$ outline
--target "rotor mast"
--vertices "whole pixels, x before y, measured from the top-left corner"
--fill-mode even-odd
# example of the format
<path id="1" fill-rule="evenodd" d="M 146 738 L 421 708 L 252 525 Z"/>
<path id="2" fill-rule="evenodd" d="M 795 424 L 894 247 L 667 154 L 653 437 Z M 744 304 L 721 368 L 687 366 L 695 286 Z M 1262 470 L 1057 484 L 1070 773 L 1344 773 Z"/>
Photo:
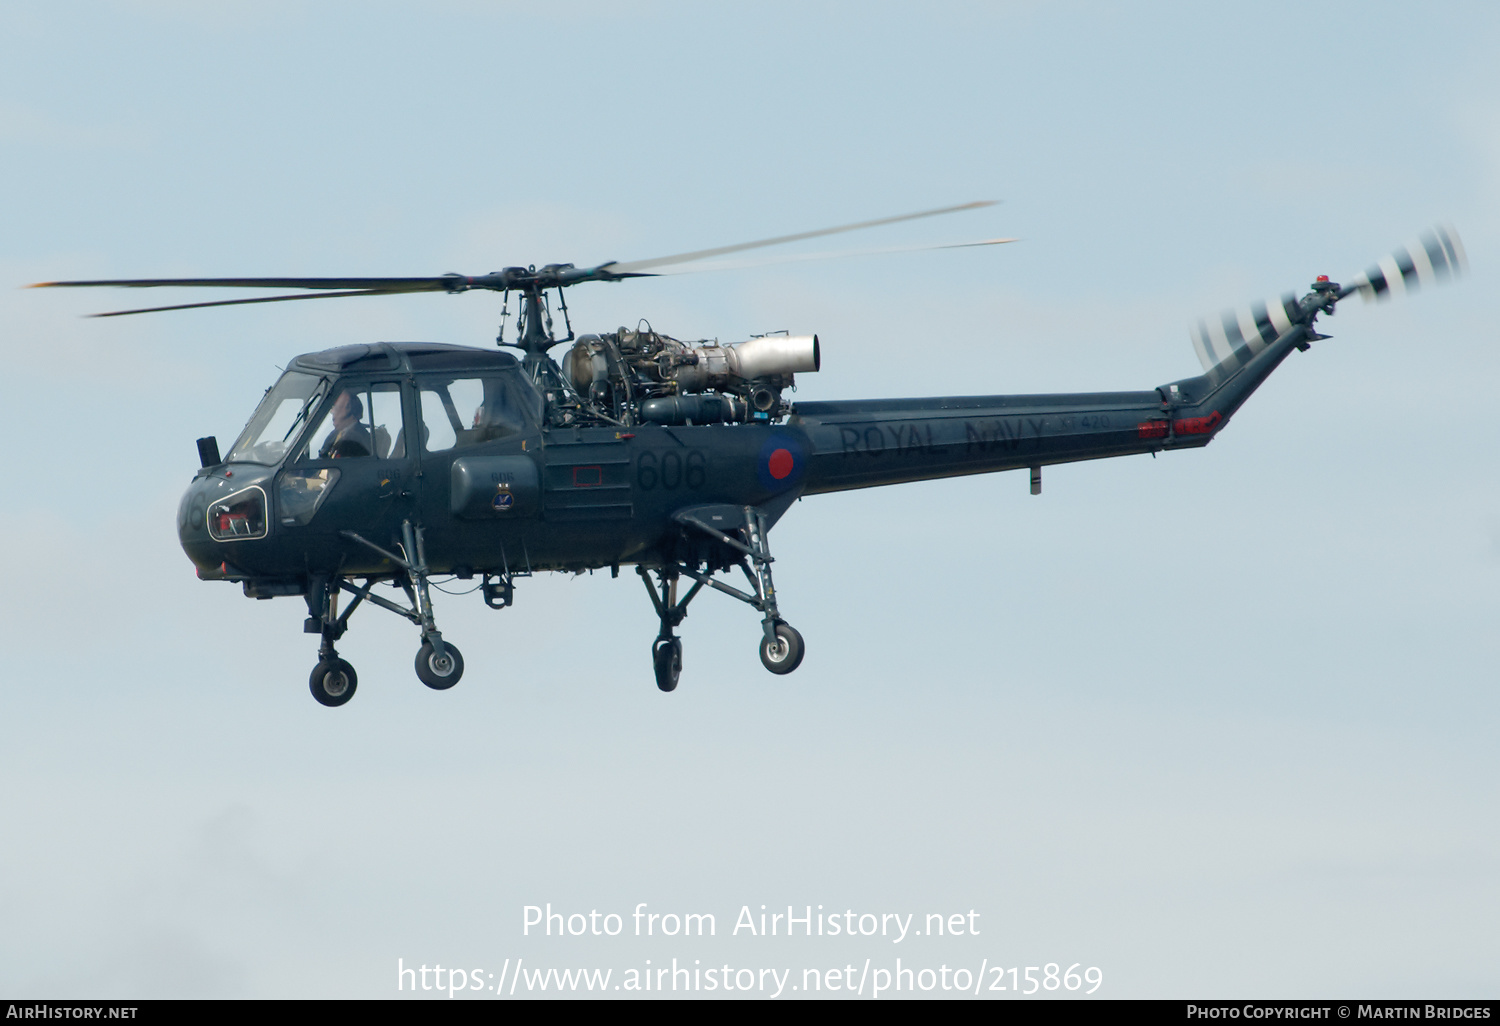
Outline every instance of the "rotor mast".
<path id="1" fill-rule="evenodd" d="M 566 323 L 566 302 L 561 293 L 566 285 L 589 279 L 587 271 L 581 274 L 571 265 L 549 265 L 538 271 L 534 268 L 509 268 L 492 277 L 501 279 L 504 283 L 501 292 L 520 292 L 521 304 L 517 327 L 517 340 L 511 344 L 503 341 L 503 325 L 496 344 L 513 346 L 523 351 L 523 366 L 528 376 L 548 398 L 549 406 L 569 390 L 558 366 L 548 355 L 550 348 L 573 340 L 574 334 L 568 322 L 566 337 L 554 338 L 552 331 L 552 321 L 546 298 L 547 288 L 557 288 Z"/>

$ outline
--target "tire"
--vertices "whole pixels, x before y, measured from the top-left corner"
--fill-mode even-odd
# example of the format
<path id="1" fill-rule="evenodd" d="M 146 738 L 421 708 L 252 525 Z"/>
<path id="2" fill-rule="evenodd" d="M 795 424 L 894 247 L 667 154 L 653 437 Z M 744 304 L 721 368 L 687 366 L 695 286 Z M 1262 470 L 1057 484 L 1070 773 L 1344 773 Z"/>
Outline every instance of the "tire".
<path id="1" fill-rule="evenodd" d="M 351 665 L 340 657 L 318 662 L 310 675 L 309 684 L 312 695 L 320 704 L 329 707 L 338 707 L 348 702 L 354 696 L 357 686 L 357 675 Z"/>
<path id="2" fill-rule="evenodd" d="M 760 658 L 766 669 L 775 674 L 782 675 L 791 673 L 800 666 L 805 650 L 804 642 L 800 633 L 786 623 L 779 622 L 774 625 L 778 641 L 774 643 L 763 637 L 760 646 Z"/>
<path id="3" fill-rule="evenodd" d="M 664 692 L 674 691 L 678 684 L 682 666 L 682 647 L 680 639 L 672 638 L 663 641 L 659 641 L 653 645 L 653 661 L 657 687 Z"/>
<path id="4" fill-rule="evenodd" d="M 415 671 L 422 683 L 435 690 L 445 690 L 454 686 L 461 679 L 464 669 L 463 657 L 457 647 L 450 642 L 444 642 L 445 658 L 439 658 L 431 643 L 424 643 L 417 654 L 415 661 Z"/>

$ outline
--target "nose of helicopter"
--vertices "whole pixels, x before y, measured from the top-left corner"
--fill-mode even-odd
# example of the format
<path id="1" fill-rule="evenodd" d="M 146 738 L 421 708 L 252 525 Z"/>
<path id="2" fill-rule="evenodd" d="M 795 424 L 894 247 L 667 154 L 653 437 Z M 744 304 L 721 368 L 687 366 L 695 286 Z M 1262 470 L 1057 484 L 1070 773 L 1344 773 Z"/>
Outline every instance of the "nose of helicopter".
<path id="1" fill-rule="evenodd" d="M 208 571 L 218 571 L 218 564 L 212 561 L 212 546 L 208 539 L 206 522 L 209 487 L 203 477 L 196 477 L 184 492 L 179 502 L 177 517 L 177 531 L 180 545 L 194 565 L 199 577 L 203 578 Z"/>
<path id="2" fill-rule="evenodd" d="M 232 466 L 220 466 L 199 473 L 184 492 L 178 505 L 177 526 L 179 541 L 185 553 L 194 564 L 201 580 L 225 579 L 227 565 L 241 562 L 243 544 L 265 539 L 269 534 L 268 499 L 269 474 Z"/>

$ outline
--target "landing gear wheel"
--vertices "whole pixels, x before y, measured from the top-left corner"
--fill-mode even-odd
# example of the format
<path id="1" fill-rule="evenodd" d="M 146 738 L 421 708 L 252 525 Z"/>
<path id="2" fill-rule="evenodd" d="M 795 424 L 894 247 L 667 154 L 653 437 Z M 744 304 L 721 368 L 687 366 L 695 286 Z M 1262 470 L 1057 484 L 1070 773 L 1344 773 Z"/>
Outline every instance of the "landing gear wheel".
<path id="1" fill-rule="evenodd" d="M 760 646 L 760 658 L 766 669 L 775 674 L 782 675 L 790 673 L 799 666 L 804 654 L 804 643 L 801 634 L 785 622 L 777 622 L 774 629 L 777 637 L 775 643 L 763 637 Z"/>
<path id="2" fill-rule="evenodd" d="M 463 659 L 457 647 L 450 642 L 444 642 L 445 655 L 440 658 L 430 642 L 424 642 L 416 656 L 415 663 L 416 674 L 424 685 L 436 690 L 445 690 L 455 685 L 462 676 L 464 669 Z"/>
<path id="3" fill-rule="evenodd" d="M 682 648 L 681 639 L 675 638 L 659 640 L 653 645 L 653 661 L 657 687 L 664 692 L 671 692 L 677 687 L 682 667 Z"/>
<path id="4" fill-rule="evenodd" d="M 311 673 L 309 684 L 312 695 L 320 704 L 330 707 L 341 706 L 350 700 L 356 692 L 357 676 L 352 666 L 343 659 L 337 657 L 320 661 Z"/>

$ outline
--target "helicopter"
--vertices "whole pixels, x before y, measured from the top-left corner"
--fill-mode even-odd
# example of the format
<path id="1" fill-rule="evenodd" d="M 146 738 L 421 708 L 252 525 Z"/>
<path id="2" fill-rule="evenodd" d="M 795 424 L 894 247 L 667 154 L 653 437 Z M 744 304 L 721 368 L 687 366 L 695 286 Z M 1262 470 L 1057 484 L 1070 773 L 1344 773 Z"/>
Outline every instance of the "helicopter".
<path id="1" fill-rule="evenodd" d="M 1031 494 L 1040 494 L 1044 465 L 1206 446 L 1287 356 L 1322 339 L 1316 320 L 1353 294 L 1380 300 L 1459 274 L 1467 262 L 1456 231 L 1438 225 L 1343 285 L 1320 275 L 1300 298 L 1294 293 L 1197 321 L 1190 334 L 1204 374 L 1139 391 L 792 402 L 784 396 L 798 375 L 821 369 L 818 335 L 767 334 L 736 343 L 676 339 L 649 326 L 574 335 L 565 296 L 572 286 L 652 276 L 656 269 L 763 247 L 992 205 L 985 201 L 639 261 L 511 267 L 482 276 L 146 279 L 44 282 L 32 287 L 217 287 L 301 289 L 300 293 L 110 311 L 96 317 L 291 300 L 484 290 L 504 294 L 497 349 L 408 342 L 355 343 L 293 358 L 224 455 L 213 435 L 196 440 L 200 466 L 177 507 L 178 538 L 201 580 L 239 583 L 249 598 L 301 597 L 308 608 L 303 630 L 321 639 L 308 688 L 322 706 L 340 707 L 356 694 L 358 674 L 336 651 L 355 611 L 366 603 L 398 615 L 419 628 L 415 674 L 429 689 L 451 689 L 464 674 L 464 656 L 438 628 L 431 592 L 435 575 L 470 580 L 493 610 L 512 605 L 517 581 L 538 573 L 635 568 L 661 625 L 650 650 L 656 684 L 663 693 L 677 689 L 684 661 L 679 628 L 693 599 L 708 588 L 760 612 L 759 659 L 774 674 L 792 673 L 804 659 L 805 639 L 783 617 L 773 578 L 769 532 L 797 499 L 823 493 L 998 471 L 1029 470 Z M 504 339 L 512 292 L 519 306 L 514 340 Z M 996 245 L 1014 239 L 988 239 L 961 246 Z M 553 299 L 565 326 L 554 331 Z M 550 352 L 571 343 L 560 363 Z"/>

